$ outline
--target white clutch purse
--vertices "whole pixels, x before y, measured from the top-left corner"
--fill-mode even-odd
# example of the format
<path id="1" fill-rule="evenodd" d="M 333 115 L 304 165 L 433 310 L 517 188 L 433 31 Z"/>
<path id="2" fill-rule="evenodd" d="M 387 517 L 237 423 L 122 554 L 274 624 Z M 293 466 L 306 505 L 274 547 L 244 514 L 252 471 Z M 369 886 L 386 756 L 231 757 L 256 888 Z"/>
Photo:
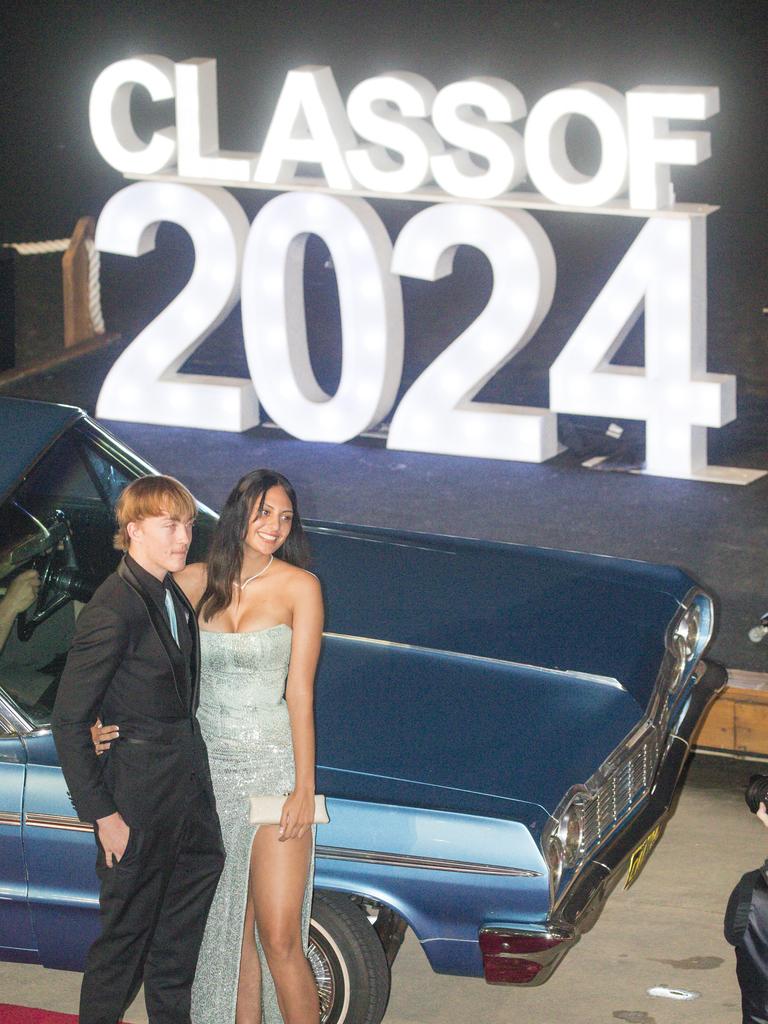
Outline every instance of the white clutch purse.
<path id="1" fill-rule="evenodd" d="M 267 824 L 279 824 L 287 794 L 275 796 L 267 795 L 249 796 L 249 823 L 254 825 Z M 315 802 L 314 823 L 329 823 L 325 795 L 315 795 Z"/>

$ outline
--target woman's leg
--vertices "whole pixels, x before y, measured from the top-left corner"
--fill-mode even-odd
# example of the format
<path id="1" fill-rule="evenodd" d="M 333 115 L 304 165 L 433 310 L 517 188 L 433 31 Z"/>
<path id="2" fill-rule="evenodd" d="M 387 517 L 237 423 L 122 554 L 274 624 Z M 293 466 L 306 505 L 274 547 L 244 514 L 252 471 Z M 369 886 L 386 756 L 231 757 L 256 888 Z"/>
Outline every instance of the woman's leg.
<path id="1" fill-rule="evenodd" d="M 301 929 L 301 915 L 312 849 L 312 834 L 308 831 L 302 838 L 278 842 L 278 826 L 261 826 L 254 840 L 251 861 L 249 896 L 253 903 L 259 936 L 275 986 L 278 1002 L 285 1024 L 319 1024 L 319 1004 L 316 983 L 303 949 Z"/>
<path id="2" fill-rule="evenodd" d="M 236 1024 L 261 1024 L 261 968 L 255 938 L 255 911 L 249 879 L 249 888 L 246 906 L 237 993 Z"/>

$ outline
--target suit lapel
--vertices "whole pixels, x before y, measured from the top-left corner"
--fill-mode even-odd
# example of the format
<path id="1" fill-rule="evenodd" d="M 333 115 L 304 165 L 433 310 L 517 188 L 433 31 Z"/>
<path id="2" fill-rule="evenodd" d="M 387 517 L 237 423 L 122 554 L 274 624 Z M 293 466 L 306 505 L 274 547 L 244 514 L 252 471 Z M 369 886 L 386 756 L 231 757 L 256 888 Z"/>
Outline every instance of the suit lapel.
<path id="1" fill-rule="evenodd" d="M 183 709 L 188 710 L 186 698 L 186 675 L 183 655 L 172 635 L 164 615 L 143 588 L 135 575 L 124 560 L 118 565 L 117 572 L 123 581 L 135 591 L 144 603 L 152 625 L 171 664 L 176 692 Z"/>

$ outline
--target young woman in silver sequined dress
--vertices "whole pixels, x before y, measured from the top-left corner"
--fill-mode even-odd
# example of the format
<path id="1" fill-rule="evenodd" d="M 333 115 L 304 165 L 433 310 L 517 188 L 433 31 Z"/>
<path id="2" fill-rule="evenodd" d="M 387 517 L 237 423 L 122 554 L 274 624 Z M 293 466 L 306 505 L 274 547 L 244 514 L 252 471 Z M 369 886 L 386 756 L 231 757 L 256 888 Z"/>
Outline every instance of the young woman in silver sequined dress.
<path id="1" fill-rule="evenodd" d="M 315 746 L 313 714 L 313 688 L 323 626 L 322 598 L 318 579 L 306 570 L 306 548 L 293 487 L 279 473 L 258 469 L 242 478 L 227 498 L 206 563 L 191 564 L 175 577 L 198 612 L 201 648 L 201 684 L 198 717 L 207 748 L 227 858 L 206 927 L 192 994 L 192 1024 L 319 1024 L 318 988 L 306 957 L 312 889 Z M 249 825 L 248 796 L 287 794 L 280 825 Z M 106 725 L 99 731 L 103 747 L 118 733 Z"/>
<path id="2" fill-rule="evenodd" d="M 306 551 L 293 488 L 282 475 L 259 469 L 243 477 L 226 501 L 206 564 L 189 565 L 177 579 L 199 611 L 201 642 L 201 699 L 198 717 L 207 747 L 227 858 L 206 928 L 193 991 L 194 1024 L 317 1024 L 319 1013 L 317 989 L 306 955 L 311 899 L 315 758 L 313 688 L 323 626 L 322 599 L 318 579 L 304 569 Z M 248 796 L 288 793 L 280 826 L 248 824 Z"/>

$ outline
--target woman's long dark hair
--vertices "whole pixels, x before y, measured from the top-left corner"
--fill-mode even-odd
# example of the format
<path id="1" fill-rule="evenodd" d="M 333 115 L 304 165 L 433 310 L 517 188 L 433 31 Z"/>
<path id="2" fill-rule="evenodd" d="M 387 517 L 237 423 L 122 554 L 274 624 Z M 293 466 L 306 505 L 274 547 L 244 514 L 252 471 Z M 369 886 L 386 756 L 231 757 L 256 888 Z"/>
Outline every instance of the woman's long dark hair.
<path id="1" fill-rule="evenodd" d="M 294 488 L 282 474 L 269 469 L 257 469 L 243 476 L 228 496 L 215 531 L 207 561 L 207 585 L 197 605 L 198 614 L 202 613 L 204 621 L 208 621 L 230 604 L 232 600 L 234 582 L 239 579 L 242 567 L 243 547 L 249 524 L 255 514 L 259 514 L 263 508 L 267 491 L 275 486 L 282 486 L 292 503 L 293 515 L 289 535 L 275 556 L 291 564 L 304 567 L 309 563 L 309 553 L 300 517 Z"/>

